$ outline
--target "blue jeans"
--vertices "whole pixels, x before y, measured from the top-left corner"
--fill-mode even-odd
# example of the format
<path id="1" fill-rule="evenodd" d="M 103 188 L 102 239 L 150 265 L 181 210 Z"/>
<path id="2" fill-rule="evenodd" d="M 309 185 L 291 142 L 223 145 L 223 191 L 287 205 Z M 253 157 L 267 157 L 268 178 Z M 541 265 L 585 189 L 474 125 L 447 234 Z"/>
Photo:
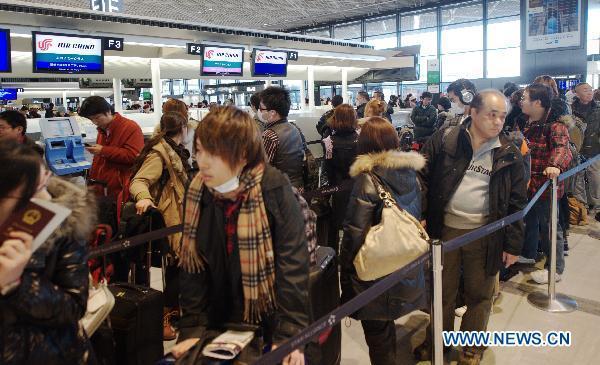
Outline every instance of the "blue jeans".
<path id="1" fill-rule="evenodd" d="M 525 218 L 525 240 L 522 251 L 522 256 L 535 260 L 539 241 L 540 247 L 548 259 L 546 261 L 546 267 L 549 267 L 551 242 L 549 234 L 551 211 L 550 199 L 539 199 L 533 206 Z M 559 222 L 557 222 L 557 253 L 557 273 L 562 274 L 565 266 L 564 255 L 564 244 L 563 231 Z"/>

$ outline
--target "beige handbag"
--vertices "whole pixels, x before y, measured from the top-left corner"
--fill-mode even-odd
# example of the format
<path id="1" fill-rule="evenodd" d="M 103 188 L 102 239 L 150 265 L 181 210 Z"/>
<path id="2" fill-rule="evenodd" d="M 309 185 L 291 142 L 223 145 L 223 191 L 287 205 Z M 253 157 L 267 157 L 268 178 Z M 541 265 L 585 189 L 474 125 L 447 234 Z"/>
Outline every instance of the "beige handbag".
<path id="1" fill-rule="evenodd" d="M 84 316 L 80 321 L 80 322 L 89 338 L 94 334 L 101 324 L 109 315 L 115 304 L 115 297 L 109 289 L 105 279 L 103 279 L 96 285 L 93 284 L 92 279 L 90 274 L 89 293 L 86 312 Z"/>
<path id="2" fill-rule="evenodd" d="M 375 175 L 369 174 L 384 204 L 380 224 L 370 227 L 364 242 L 354 260 L 354 265 L 359 279 L 365 281 L 372 281 L 390 274 L 403 267 L 429 250 L 429 236 L 418 221 L 409 213 L 399 207 L 389 192 L 385 190 Z"/>

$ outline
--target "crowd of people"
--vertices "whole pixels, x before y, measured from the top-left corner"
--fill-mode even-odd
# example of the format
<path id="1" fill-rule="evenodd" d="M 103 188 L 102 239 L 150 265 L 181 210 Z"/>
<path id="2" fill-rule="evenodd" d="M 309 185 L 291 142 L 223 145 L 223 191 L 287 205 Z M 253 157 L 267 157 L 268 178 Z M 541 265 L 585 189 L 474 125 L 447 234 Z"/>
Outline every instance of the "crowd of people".
<path id="1" fill-rule="evenodd" d="M 22 232 L 10 232 L 0 248 L 0 312 L 2 336 L 0 362 L 8 364 L 94 364 L 102 354 L 95 352 L 79 321 L 86 311 L 88 288 L 87 242 L 95 225 L 114 213 L 108 208 L 132 200 L 139 215 L 154 209 L 161 213 L 167 226 L 183 224 L 183 231 L 169 236 L 165 270 L 163 339 L 178 340 L 171 353 L 179 358 L 227 323 L 249 323 L 261 327 L 265 342 L 274 348 L 306 328 L 311 320 L 309 281 L 311 251 L 305 223 L 307 205 L 301 194 L 309 188 L 307 147 L 302 131 L 287 119 L 292 104 L 288 90 L 272 86 L 252 96 L 250 114 L 231 105 L 214 106 L 201 122 L 190 120 L 186 103 L 172 99 L 165 102 L 155 134 L 146 142 L 139 125 L 119 113 L 101 96 L 85 98 L 78 113 L 98 126 L 97 144 L 86 147 L 93 156 L 89 193 L 47 172 L 43 157 L 26 136 L 27 122 L 23 113 L 13 111 L 0 113 L 0 225 L 34 198 L 49 200 L 72 210 L 71 215 L 38 250 L 32 251 L 32 237 Z M 541 77 L 523 89 L 509 85 L 503 90 L 478 90 L 469 79 L 453 81 L 434 107 L 432 94 L 424 91 L 417 105 L 412 94 L 408 98 L 416 138 L 423 142 L 420 151 L 401 152 L 399 135 L 390 122 L 398 97 L 386 104 L 383 93 L 358 92 L 355 108 L 334 95 L 331 108 L 316 124 L 324 148 L 323 175 L 330 186 L 348 186 L 335 192 L 326 203 L 330 206 L 327 234 L 318 242 L 338 252 L 342 304 L 377 282 L 360 280 L 353 261 L 365 243 L 366 232 L 381 222 L 383 204 L 379 187 L 426 229 L 430 238 L 447 241 L 523 209 L 546 180 L 599 153 L 600 107 L 589 84 L 578 84 L 571 105 L 559 97 L 553 78 Z M 443 289 L 443 330 L 454 330 L 455 309 L 465 306 L 460 330 L 485 332 L 499 278 L 506 279 L 514 263 L 531 264 L 557 256 L 557 282 L 565 274 L 566 225 L 559 223 L 557 252 L 550 252 L 550 198 L 546 192 L 524 219 L 461 248 L 444 254 Z M 372 365 L 397 363 L 395 318 L 429 306 L 424 267 L 418 267 L 394 287 L 352 315 L 362 326 Z M 600 162 L 567 183 L 559 183 L 559 197 L 574 198 L 588 209 L 600 209 Z M 131 274 L 130 255 L 112 254 L 113 281 L 127 281 Z M 485 348 L 462 347 L 458 364 L 479 364 Z M 415 350 L 416 359 L 431 360 L 431 332 Z M 300 348 L 287 355 L 283 364 L 305 364 L 304 350 Z M 540 284 L 548 282 L 548 270 L 533 271 L 532 278 Z M 573 144 L 574 125 L 585 125 L 579 146 Z"/>

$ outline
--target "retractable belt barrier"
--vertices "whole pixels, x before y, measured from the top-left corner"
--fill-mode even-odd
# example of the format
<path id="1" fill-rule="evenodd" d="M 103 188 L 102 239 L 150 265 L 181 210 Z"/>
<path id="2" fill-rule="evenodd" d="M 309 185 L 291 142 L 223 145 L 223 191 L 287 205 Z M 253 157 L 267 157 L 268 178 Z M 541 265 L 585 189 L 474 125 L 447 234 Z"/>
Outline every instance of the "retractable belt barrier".
<path id="1" fill-rule="evenodd" d="M 339 323 L 345 317 L 357 311 L 402 280 L 410 271 L 429 260 L 431 256 L 427 253 L 419 257 L 404 267 L 385 277 L 369 288 L 362 292 L 346 303 L 313 323 L 292 338 L 288 340 L 272 351 L 264 355 L 253 364 L 257 365 L 277 365 L 291 352 L 310 341 L 317 335 Z M 492 233 L 523 218 L 537 201 L 550 184 L 548 179 L 540 188 L 528 204 L 522 211 L 516 212 L 502 219 L 479 228 L 462 236 L 443 243 L 445 252 L 457 249 L 477 239 Z M 563 181 L 567 178 L 585 169 L 595 162 L 600 160 L 600 154 L 584 163 L 560 175 L 557 181 Z"/>
<path id="2" fill-rule="evenodd" d="M 280 363 L 286 356 L 297 348 L 307 343 L 324 331 L 336 325 L 344 318 L 360 309 L 396 284 L 414 269 L 430 259 L 430 252 L 420 256 L 410 263 L 384 278 L 343 305 L 311 324 L 297 335 L 280 345 L 274 350 L 264 355 L 253 364 L 260 365 L 275 365 Z M 551 183 L 549 179 L 540 188 L 535 195 L 524 209 L 492 223 L 486 225 L 457 238 L 444 242 L 443 247 L 444 252 L 455 250 L 473 241 L 490 234 L 524 218 Z M 117 241 L 94 249 L 90 251 L 89 257 L 93 258 L 124 250 L 183 231 L 183 225 L 176 225 Z M 325 187 L 302 194 L 308 199 L 314 197 L 331 195 L 336 192 L 348 190 L 350 184 L 343 183 L 333 187 Z M 585 169 L 600 159 L 600 154 L 580 165 L 559 175 L 558 181 L 561 182 L 568 178 Z"/>

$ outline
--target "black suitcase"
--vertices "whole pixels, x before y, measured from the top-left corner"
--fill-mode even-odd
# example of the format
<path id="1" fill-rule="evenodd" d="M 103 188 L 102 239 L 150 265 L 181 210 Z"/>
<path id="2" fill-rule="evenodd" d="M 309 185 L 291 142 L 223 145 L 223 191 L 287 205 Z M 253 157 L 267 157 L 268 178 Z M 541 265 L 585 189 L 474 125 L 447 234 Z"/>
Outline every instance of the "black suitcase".
<path id="1" fill-rule="evenodd" d="M 316 265 L 311 266 L 309 276 L 309 295 L 311 302 L 311 322 L 317 320 L 338 307 L 340 304 L 340 295 L 338 269 L 335 250 L 330 247 L 319 246 L 317 249 L 317 261 Z M 337 324 L 332 328 L 330 332 L 325 332 L 307 346 L 305 353 L 308 365 L 335 365 L 340 364 L 341 358 L 341 325 Z"/>
<path id="2" fill-rule="evenodd" d="M 163 296 L 162 292 L 146 287 L 127 283 L 118 283 L 108 286 L 115 297 L 115 305 L 110 315 L 116 346 L 115 352 L 117 365 L 143 365 L 154 364 L 162 358 L 164 353 L 163 346 Z"/>

